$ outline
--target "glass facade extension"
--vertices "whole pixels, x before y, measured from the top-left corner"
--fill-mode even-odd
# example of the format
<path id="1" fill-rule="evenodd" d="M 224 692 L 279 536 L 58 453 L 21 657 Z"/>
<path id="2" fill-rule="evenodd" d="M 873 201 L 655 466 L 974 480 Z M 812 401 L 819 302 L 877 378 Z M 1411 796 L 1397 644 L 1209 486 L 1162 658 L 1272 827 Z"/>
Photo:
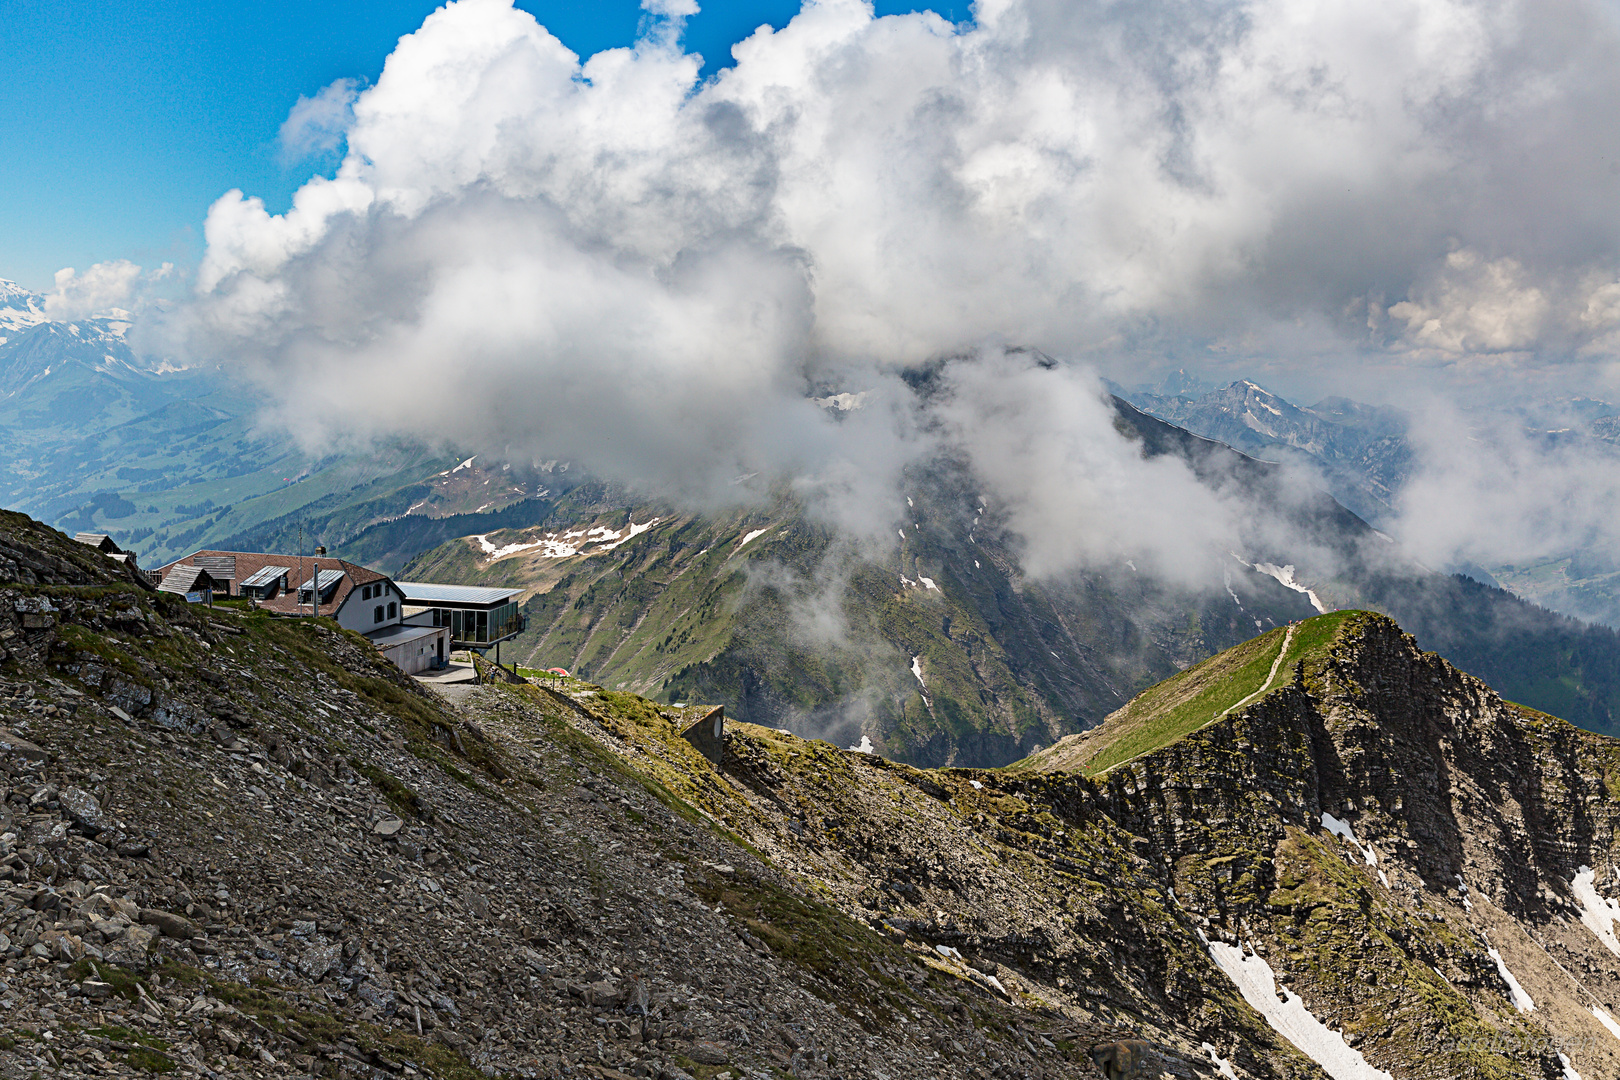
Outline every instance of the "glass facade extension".
<path id="1" fill-rule="evenodd" d="M 517 602 L 509 602 L 488 610 L 465 610 L 450 608 L 434 608 L 434 626 L 450 626 L 452 639 L 456 642 L 474 645 L 491 643 L 518 634 L 524 626 Z"/>

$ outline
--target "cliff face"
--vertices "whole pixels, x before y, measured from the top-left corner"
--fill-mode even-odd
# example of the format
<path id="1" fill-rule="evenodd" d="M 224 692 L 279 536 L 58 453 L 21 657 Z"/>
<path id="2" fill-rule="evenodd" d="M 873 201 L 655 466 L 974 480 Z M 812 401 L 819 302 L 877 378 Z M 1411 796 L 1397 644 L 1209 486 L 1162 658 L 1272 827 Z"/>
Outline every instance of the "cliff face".
<path id="1" fill-rule="evenodd" d="M 1508 1045 L 1557 1074 L 1560 1047 L 1583 1075 L 1612 1076 L 1620 1062 L 1620 1043 L 1594 1010 L 1614 1015 L 1620 973 L 1603 902 L 1590 883 L 1620 881 L 1615 852 L 1614 741 L 1501 700 L 1481 682 L 1424 653 L 1387 618 L 1359 615 L 1346 622 L 1326 655 L 1300 664 L 1292 685 L 1272 692 L 1250 708 L 1100 777 L 1106 810 L 1121 826 L 1149 842 L 1149 859 L 1163 866 L 1183 903 L 1214 936 L 1255 942 L 1316 1013 L 1342 1024 L 1384 1068 L 1413 1075 L 1491 1075 L 1483 1048 Z M 1504 970 L 1520 983 L 1534 1011 L 1502 1007 L 1512 996 Z"/>

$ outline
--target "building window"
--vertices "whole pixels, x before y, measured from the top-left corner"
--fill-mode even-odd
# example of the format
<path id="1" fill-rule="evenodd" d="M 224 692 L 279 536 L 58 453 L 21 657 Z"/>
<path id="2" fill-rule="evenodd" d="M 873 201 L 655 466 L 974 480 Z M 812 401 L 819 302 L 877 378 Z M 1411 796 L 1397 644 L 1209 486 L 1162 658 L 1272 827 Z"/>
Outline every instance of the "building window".
<path id="1" fill-rule="evenodd" d="M 379 623 L 383 621 L 384 617 L 384 608 L 380 605 L 374 609 L 374 623 Z"/>
<path id="2" fill-rule="evenodd" d="M 388 618 L 392 619 L 392 618 L 396 617 L 397 609 L 395 601 L 388 604 Z"/>

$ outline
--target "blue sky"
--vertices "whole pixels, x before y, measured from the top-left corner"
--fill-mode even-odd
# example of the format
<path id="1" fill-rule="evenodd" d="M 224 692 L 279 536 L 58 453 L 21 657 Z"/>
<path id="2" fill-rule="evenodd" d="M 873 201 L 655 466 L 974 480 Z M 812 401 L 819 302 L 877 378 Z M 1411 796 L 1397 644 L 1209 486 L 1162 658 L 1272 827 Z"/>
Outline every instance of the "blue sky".
<path id="1" fill-rule="evenodd" d="M 0 275 L 43 291 L 59 268 L 123 257 L 150 267 L 166 260 L 188 265 L 201 254 L 201 226 L 209 203 L 234 186 L 263 197 L 272 209 L 283 208 L 312 167 L 282 163 L 276 135 L 294 102 L 340 77 L 374 80 L 396 41 L 439 5 L 431 0 L 347 0 L 343 3 L 283 0 L 222 4 L 208 0 L 0 0 Z M 643 14 L 636 0 L 523 0 L 522 6 L 581 56 L 633 41 Z M 798 0 L 707 0 L 687 29 L 687 48 L 705 55 L 707 74 L 731 62 L 729 47 L 762 23 L 782 26 L 799 8 Z M 937 5 L 892 0 L 876 4 L 879 15 L 930 7 L 959 20 L 969 17 L 967 0 Z"/>

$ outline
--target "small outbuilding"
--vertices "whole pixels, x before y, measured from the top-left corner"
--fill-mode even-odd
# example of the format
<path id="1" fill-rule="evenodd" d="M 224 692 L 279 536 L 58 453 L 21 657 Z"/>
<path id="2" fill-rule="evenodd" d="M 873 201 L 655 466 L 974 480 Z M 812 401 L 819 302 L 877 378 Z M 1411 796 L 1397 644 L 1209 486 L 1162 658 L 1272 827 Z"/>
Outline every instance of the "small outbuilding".
<path id="1" fill-rule="evenodd" d="M 106 554 L 112 555 L 123 554 L 123 550 L 109 535 L 90 532 L 77 532 L 74 538 L 77 542 L 94 547 Z"/>
<path id="2" fill-rule="evenodd" d="M 393 662 L 406 674 L 414 675 L 423 671 L 445 667 L 450 634 L 448 628 L 397 624 L 367 635 L 384 657 Z"/>
<path id="3" fill-rule="evenodd" d="M 108 534 L 88 532 L 77 532 L 74 538 L 77 542 L 94 547 L 116 561 L 125 563 L 132 567 L 137 567 L 136 553 L 123 550 Z"/>
<path id="4" fill-rule="evenodd" d="M 187 565 L 175 565 L 168 570 L 157 587 L 158 591 L 181 595 L 190 603 L 212 603 L 214 592 L 221 586 L 210 575 L 208 571 L 200 567 Z"/>
<path id="5" fill-rule="evenodd" d="M 682 736 L 709 760 L 717 766 L 722 764 L 724 751 L 723 732 L 724 721 L 723 706 L 714 706 L 706 712 L 697 720 L 682 730 Z"/>

